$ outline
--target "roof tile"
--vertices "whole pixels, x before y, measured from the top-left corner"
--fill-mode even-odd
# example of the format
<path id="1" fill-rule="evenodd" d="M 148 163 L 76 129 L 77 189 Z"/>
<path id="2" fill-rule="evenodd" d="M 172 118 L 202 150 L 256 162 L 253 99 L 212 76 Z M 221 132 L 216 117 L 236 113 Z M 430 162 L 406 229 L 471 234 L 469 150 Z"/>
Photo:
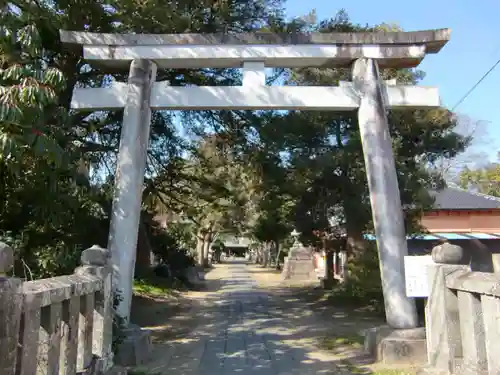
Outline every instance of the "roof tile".
<path id="1" fill-rule="evenodd" d="M 453 186 L 450 186 L 442 190 L 431 192 L 431 196 L 435 197 L 434 209 L 456 210 L 475 209 L 500 209 L 500 198 L 478 193 L 472 192 Z"/>

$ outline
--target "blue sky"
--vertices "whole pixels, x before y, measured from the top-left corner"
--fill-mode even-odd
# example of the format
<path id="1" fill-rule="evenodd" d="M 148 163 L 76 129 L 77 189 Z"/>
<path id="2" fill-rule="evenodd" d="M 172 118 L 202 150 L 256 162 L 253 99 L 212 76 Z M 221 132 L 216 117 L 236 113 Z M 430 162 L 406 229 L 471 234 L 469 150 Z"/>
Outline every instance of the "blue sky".
<path id="1" fill-rule="evenodd" d="M 418 67 L 428 74 L 422 84 L 439 87 L 443 105 L 449 108 L 453 107 L 460 99 L 500 57 L 500 0 L 481 0 L 476 2 L 469 0 L 425 0 L 415 1 L 393 0 L 287 0 L 287 15 L 291 17 L 305 15 L 315 8 L 319 19 L 333 17 L 339 9 L 345 8 L 353 22 L 363 24 L 396 23 L 408 31 L 438 28 L 452 28 L 452 38 L 439 54 L 427 56 L 423 63 Z M 482 149 L 494 160 L 500 147 L 500 64 L 478 88 L 457 108 L 457 112 L 465 115 L 481 123 L 480 127 L 487 132 L 484 138 L 490 141 Z M 475 148 L 480 148 L 478 143 Z"/>

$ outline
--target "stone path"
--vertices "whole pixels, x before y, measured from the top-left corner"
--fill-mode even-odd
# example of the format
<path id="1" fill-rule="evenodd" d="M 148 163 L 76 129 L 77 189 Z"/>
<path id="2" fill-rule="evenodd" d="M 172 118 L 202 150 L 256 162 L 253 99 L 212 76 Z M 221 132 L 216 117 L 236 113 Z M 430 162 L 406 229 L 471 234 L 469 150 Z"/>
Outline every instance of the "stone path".
<path id="1" fill-rule="evenodd" d="M 344 372 L 334 363 L 338 360 L 333 355 L 316 350 L 317 338 L 326 335 L 324 325 L 306 308 L 296 301 L 289 301 L 286 295 L 277 296 L 266 290 L 258 287 L 257 282 L 244 262 L 236 261 L 229 264 L 218 265 L 206 278 L 220 279 L 220 287 L 218 291 L 206 294 L 197 307 L 198 322 L 202 322 L 181 340 L 156 345 L 155 360 L 140 369 L 144 372 L 169 375 L 225 375 L 232 374 L 279 375 L 340 374 Z"/>

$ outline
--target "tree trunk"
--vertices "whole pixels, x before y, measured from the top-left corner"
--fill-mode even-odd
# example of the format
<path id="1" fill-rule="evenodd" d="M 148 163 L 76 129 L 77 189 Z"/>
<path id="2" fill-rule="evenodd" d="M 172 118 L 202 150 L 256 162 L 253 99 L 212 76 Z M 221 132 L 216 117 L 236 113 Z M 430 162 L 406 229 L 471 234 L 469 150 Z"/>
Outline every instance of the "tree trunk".
<path id="1" fill-rule="evenodd" d="M 349 281 L 348 280 L 350 275 L 349 272 L 348 262 L 349 258 L 348 253 L 345 251 L 344 251 L 340 254 L 341 256 L 340 262 L 341 264 L 341 275 L 343 282 Z"/>
<path id="2" fill-rule="evenodd" d="M 345 282 L 349 277 L 349 271 L 347 267 L 347 259 L 351 259 L 359 257 L 366 250 L 366 242 L 363 237 L 363 232 L 365 229 L 370 215 L 366 212 L 366 208 L 359 199 L 359 195 L 363 192 L 360 186 L 353 184 L 350 175 L 350 168 L 351 160 L 343 158 L 342 177 L 341 183 L 343 192 L 343 210 L 345 215 L 347 236 L 345 245 L 342 251 L 347 252 L 347 257 L 343 257 L 344 273 L 343 278 Z M 338 132 L 337 136 L 341 135 Z"/>
<path id="3" fill-rule="evenodd" d="M 203 258 L 203 265 L 204 267 L 208 267 L 209 265 L 209 256 L 210 248 L 212 241 L 212 234 L 211 232 L 207 232 L 205 235 L 204 239 Z"/>
<path id="4" fill-rule="evenodd" d="M 363 254 L 367 247 L 366 241 L 363 237 L 362 233 L 358 231 L 348 231 L 347 236 L 347 250 L 350 258 L 356 258 Z"/>
<path id="5" fill-rule="evenodd" d="M 203 267 L 204 265 L 204 235 L 203 235 L 201 230 L 199 230 L 196 237 L 197 241 L 196 247 L 197 259 L 197 265 Z"/>
<path id="6" fill-rule="evenodd" d="M 152 251 L 146 226 L 143 219 L 141 217 L 139 224 L 138 233 L 138 237 L 136 255 L 136 262 L 135 267 L 136 271 L 139 270 L 144 270 L 150 268 L 152 265 L 152 256 L 151 258 Z"/>
<path id="7" fill-rule="evenodd" d="M 281 249 L 280 244 L 278 240 L 275 241 L 276 253 L 277 253 L 276 258 L 276 270 L 280 270 L 281 268 L 280 257 L 281 253 Z"/>
<path id="8" fill-rule="evenodd" d="M 271 241 L 269 245 L 269 268 L 276 267 L 275 259 L 274 261 L 272 260 L 276 258 L 276 257 L 278 250 L 277 246 L 276 248 L 276 243 L 275 241 Z"/>
<path id="9" fill-rule="evenodd" d="M 263 259 L 262 256 L 262 244 L 259 244 L 256 250 L 256 258 L 255 263 L 258 264 L 262 264 Z"/>
<path id="10" fill-rule="evenodd" d="M 325 271 L 324 275 L 325 281 L 325 285 L 329 285 L 327 286 L 333 285 L 334 277 L 334 269 L 333 271 L 334 263 L 334 249 L 330 240 L 329 242 L 326 237 L 324 237 L 322 242 L 325 255 Z"/>
<path id="11" fill-rule="evenodd" d="M 356 259 L 361 257 L 366 250 L 367 246 L 366 242 L 362 235 L 359 231 L 347 229 L 347 236 L 346 251 L 342 260 L 343 264 L 343 281 L 348 283 L 350 275 L 350 271 L 348 265 L 348 261 Z"/>
<path id="12" fill-rule="evenodd" d="M 265 269 L 268 265 L 269 261 L 269 244 L 267 241 L 264 245 L 263 252 L 263 266 Z"/>
<path id="13" fill-rule="evenodd" d="M 339 276 L 340 274 L 340 253 L 341 249 L 336 249 L 334 252 L 334 277 L 335 275 Z"/>

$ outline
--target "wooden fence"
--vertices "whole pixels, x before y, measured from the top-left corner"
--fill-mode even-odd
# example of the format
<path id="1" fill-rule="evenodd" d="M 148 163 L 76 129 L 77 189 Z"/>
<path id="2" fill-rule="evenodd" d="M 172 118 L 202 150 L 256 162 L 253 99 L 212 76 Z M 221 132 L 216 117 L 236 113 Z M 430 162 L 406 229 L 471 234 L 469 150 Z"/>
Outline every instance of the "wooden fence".
<path id="1" fill-rule="evenodd" d="M 104 249 L 95 246 L 82 252 L 81 266 L 71 275 L 24 282 L 19 279 L 7 276 L 14 264 L 14 251 L 8 246 L 0 242 L 0 375 L 52 375 L 99 374 L 112 368 L 112 347 L 113 305 L 111 279 L 111 271 L 108 265 L 108 252 Z"/>

